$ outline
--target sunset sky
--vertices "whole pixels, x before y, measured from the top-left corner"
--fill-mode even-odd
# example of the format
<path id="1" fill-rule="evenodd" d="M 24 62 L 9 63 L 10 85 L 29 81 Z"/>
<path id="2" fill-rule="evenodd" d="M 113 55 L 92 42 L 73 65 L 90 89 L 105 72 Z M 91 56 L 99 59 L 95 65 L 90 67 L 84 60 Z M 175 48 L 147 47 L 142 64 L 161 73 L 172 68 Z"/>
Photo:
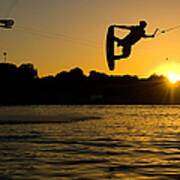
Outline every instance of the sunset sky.
<path id="1" fill-rule="evenodd" d="M 69 70 L 75 67 L 80 67 L 87 75 L 89 71 L 94 70 L 104 73 L 115 75 L 132 74 L 130 75 L 147 76 L 155 72 L 165 74 L 170 72 L 180 74 L 180 28 L 169 32 L 165 34 L 160 34 L 154 39 L 144 39 L 139 42 L 133 47 L 131 56 L 125 60 L 117 61 L 115 71 L 112 72 L 108 70 L 105 54 L 105 38 L 108 26 L 112 24 L 130 25 L 134 25 L 138 24 L 139 20 L 145 20 L 149 23 L 145 30 L 150 34 L 157 28 L 164 30 L 175 26 L 180 25 L 180 15 L 179 11 L 180 5 L 180 0 L 89 0 L 4 0 L 0 0 L 0 16 L 13 18 L 16 22 L 13 30 L 0 30 L 0 57 L 3 63 L 3 52 L 7 50 L 9 61 L 18 65 L 25 63 L 33 63 L 38 70 L 40 76 L 55 74 L 63 70 Z M 124 36 L 125 30 L 116 32 L 120 39 Z"/>

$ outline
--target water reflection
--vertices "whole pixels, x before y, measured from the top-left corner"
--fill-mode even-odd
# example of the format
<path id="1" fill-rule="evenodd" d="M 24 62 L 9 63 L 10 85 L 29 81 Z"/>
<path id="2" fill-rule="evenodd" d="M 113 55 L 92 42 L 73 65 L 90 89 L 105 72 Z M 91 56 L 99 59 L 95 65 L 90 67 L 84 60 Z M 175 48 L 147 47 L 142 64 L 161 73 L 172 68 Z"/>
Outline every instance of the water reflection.
<path id="1" fill-rule="evenodd" d="M 0 133 L 0 159 L 0 179 L 55 179 L 59 178 L 70 179 L 134 179 L 177 179 L 180 175 L 180 124 L 179 120 L 180 114 L 180 106 L 31 106 L 29 107 L 6 107 L 5 113 L 0 108 L 0 120 L 23 121 L 35 121 L 34 117 L 38 120 L 44 121 L 44 123 L 38 124 L 31 123 L 19 124 L 17 123 L 13 125 L 8 124 L 0 125 L 1 130 Z M 57 123 L 48 123 L 56 118 Z M 86 118 L 88 117 L 99 117 L 97 118 Z M 26 116 L 30 118 L 22 119 Z M 64 123 L 67 119 L 68 123 Z"/>

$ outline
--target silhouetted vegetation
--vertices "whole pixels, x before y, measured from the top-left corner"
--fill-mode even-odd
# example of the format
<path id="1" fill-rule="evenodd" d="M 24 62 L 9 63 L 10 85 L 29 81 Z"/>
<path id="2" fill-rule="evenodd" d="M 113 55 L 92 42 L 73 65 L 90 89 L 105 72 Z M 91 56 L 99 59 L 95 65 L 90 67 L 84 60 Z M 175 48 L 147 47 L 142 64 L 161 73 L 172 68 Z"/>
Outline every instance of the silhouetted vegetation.
<path id="1" fill-rule="evenodd" d="M 110 76 L 99 72 L 91 71 L 87 77 L 80 68 L 75 68 L 69 71 L 70 72 L 63 71 L 53 76 L 48 76 L 40 78 L 38 76 L 38 71 L 34 68 L 33 64 L 23 64 L 18 67 L 14 64 L 0 63 L 0 82 L 1 86 L 0 91 L 0 104 L 5 105 L 28 104 L 180 104 L 180 82 L 173 86 L 169 84 L 166 77 L 154 74 L 145 79 L 140 79 L 136 76 L 125 75 L 123 76 Z"/>

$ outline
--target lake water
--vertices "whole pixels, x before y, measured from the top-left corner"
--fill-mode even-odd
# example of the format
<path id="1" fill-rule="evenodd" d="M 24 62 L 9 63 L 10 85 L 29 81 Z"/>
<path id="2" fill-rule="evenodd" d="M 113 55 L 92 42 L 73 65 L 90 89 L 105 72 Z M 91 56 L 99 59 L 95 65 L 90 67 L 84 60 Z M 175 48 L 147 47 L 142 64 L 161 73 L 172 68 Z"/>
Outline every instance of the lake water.
<path id="1" fill-rule="evenodd" d="M 130 106 L 124 105 L 100 105 L 96 106 L 92 105 L 90 106 L 24 106 L 0 107 L 0 179 L 5 180 L 18 179 L 29 180 L 55 180 L 60 179 L 67 180 L 71 179 L 78 180 L 113 179 L 180 179 L 180 106 L 154 106 L 134 105 Z"/>

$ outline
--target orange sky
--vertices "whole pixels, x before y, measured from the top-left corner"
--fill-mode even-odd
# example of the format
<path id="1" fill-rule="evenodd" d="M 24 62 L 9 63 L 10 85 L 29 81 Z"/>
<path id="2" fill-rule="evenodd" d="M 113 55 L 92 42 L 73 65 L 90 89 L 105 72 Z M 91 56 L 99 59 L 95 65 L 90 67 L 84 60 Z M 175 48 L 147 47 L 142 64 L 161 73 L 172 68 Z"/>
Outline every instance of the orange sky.
<path id="1" fill-rule="evenodd" d="M 3 60 L 2 52 L 7 51 L 9 61 L 18 65 L 29 62 L 33 63 L 39 71 L 39 75 L 42 76 L 50 74 L 54 74 L 63 70 L 68 70 L 75 67 L 80 67 L 87 75 L 89 71 L 94 70 L 110 74 L 132 74 L 140 76 L 146 76 L 155 72 L 159 73 L 163 73 L 170 67 L 175 68 L 180 66 L 180 28 L 166 34 L 162 34 L 153 39 L 144 39 L 139 42 L 133 47 L 131 56 L 125 60 L 117 61 L 115 71 L 110 72 L 107 67 L 105 55 L 105 37 L 107 29 L 110 24 L 120 24 L 129 25 L 138 24 L 139 19 L 148 21 L 147 33 L 152 33 L 155 28 L 165 29 L 173 27 L 180 24 L 180 15 L 179 10 L 180 4 L 180 0 L 102 0 L 41 0 L 21 1 L 19 0 L 11 10 L 10 15 L 16 22 L 14 29 L 10 30 L 0 30 L 0 56 Z M 7 15 L 7 11 L 14 0 L 2 0 L 0 8 L 0 16 L 3 17 Z M 118 33 L 120 38 L 125 31 Z M 176 66 L 171 66 L 172 62 Z M 168 62 L 166 59 L 168 56 Z"/>

